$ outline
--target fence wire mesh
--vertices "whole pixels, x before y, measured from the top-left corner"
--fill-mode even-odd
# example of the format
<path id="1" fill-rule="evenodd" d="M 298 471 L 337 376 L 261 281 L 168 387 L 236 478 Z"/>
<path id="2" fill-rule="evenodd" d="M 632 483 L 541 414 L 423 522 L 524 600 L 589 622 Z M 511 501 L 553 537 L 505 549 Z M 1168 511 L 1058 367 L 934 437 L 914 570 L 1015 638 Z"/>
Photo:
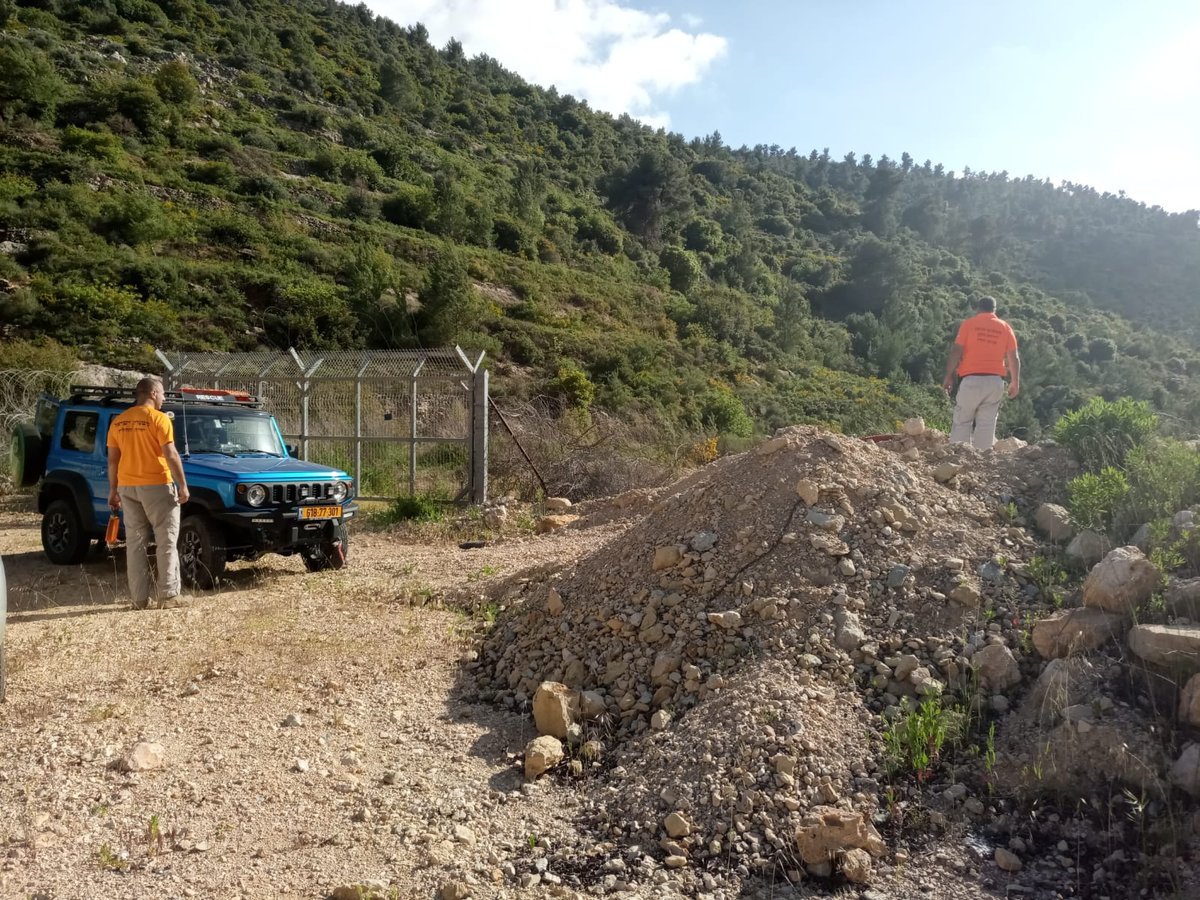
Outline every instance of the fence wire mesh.
<path id="1" fill-rule="evenodd" d="M 5 442 L 0 459 L 0 474 L 11 475 L 11 463 L 8 444 L 13 429 L 19 422 L 33 418 L 38 398 L 44 393 L 62 397 L 70 385 L 79 381 L 80 373 L 21 369 L 0 369 L 0 432 Z"/>
<path id="2" fill-rule="evenodd" d="M 487 478 L 487 374 L 480 364 L 456 348 L 448 350 L 412 351 L 343 351 L 324 353 L 158 354 L 166 367 L 167 387 L 197 386 L 248 391 L 257 396 L 275 416 L 289 444 L 294 442 L 304 458 L 340 467 L 353 474 L 363 499 L 386 499 L 416 494 L 448 499 L 486 500 Z"/>

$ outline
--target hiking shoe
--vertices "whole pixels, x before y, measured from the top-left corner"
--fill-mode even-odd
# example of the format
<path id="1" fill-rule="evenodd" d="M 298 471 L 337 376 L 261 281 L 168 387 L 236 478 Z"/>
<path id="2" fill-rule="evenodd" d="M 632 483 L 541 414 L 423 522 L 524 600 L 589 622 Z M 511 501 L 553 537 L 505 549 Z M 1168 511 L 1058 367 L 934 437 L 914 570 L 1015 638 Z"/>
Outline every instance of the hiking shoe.
<path id="1" fill-rule="evenodd" d="M 191 604 L 189 599 L 179 595 L 162 599 L 159 603 L 159 608 L 162 609 L 188 608 Z"/>

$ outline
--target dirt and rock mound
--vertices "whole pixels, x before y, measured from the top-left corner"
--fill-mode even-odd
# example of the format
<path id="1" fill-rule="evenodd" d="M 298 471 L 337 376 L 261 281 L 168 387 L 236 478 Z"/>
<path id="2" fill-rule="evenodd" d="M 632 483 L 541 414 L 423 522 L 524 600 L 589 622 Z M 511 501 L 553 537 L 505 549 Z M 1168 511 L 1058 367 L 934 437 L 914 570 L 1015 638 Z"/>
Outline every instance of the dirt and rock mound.
<path id="1" fill-rule="evenodd" d="M 546 583 L 533 583 L 505 598 L 508 607 L 481 647 L 472 674 L 482 695 L 513 707 L 533 703 L 544 683 L 562 684 L 575 700 L 563 701 L 567 750 L 576 769 L 604 754 L 604 785 L 591 799 L 592 815 L 616 842 L 657 848 L 665 866 L 702 872 L 716 863 L 745 875 L 781 867 L 785 871 L 866 880 L 885 851 L 872 826 L 884 777 L 879 715 L 896 715 L 904 699 L 936 696 L 974 678 L 998 707 L 1024 674 L 1010 646 L 1016 603 L 1037 591 L 1021 574 L 1021 560 L 1035 552 L 1035 541 L 1012 521 L 1014 509 L 1032 512 L 1047 489 L 1046 478 L 1032 475 L 1031 457 L 1049 463 L 1038 470 L 1071 470 L 1059 450 L 1036 447 L 985 456 L 923 433 L 877 445 L 803 426 L 782 431 L 751 452 L 718 461 L 657 494 L 652 507 L 620 536 Z M 822 843 L 803 836 L 833 820 L 855 841 Z"/>

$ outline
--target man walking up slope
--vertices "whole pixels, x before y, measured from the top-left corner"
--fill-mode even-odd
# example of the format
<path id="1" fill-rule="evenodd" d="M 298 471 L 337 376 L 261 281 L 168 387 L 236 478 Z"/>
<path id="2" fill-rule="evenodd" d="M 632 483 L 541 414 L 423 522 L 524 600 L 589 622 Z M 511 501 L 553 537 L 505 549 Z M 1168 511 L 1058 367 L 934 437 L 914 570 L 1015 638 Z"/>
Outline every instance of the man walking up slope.
<path id="1" fill-rule="evenodd" d="M 1010 399 L 1018 396 L 1020 380 L 1020 361 L 1015 334 L 1009 324 L 996 315 L 996 300 L 985 295 L 978 302 L 976 315 L 962 322 L 948 361 L 943 388 L 948 394 L 952 391 L 956 373 L 959 379 L 952 430 L 950 436 L 950 443 L 969 443 L 977 449 L 991 449 L 995 442 L 995 432 L 1000 404 L 1005 394 L 1004 375 L 1010 376 L 1006 394 Z"/>

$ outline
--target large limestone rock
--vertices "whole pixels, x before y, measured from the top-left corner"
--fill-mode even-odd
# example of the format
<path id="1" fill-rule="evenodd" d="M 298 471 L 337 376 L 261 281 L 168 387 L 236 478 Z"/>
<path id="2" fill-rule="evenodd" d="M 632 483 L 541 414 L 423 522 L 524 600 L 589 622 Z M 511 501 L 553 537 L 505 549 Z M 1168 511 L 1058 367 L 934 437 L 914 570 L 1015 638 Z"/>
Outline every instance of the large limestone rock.
<path id="1" fill-rule="evenodd" d="M 1189 679 L 1181 693 L 1179 708 L 1179 718 L 1181 723 L 1192 726 L 1200 726 L 1200 674 L 1196 674 Z"/>
<path id="2" fill-rule="evenodd" d="M 994 692 L 999 692 L 1012 687 L 1019 683 L 1022 677 L 1019 665 L 1009 648 L 1000 644 L 991 644 L 980 649 L 973 656 L 972 663 L 984 687 Z"/>
<path id="3" fill-rule="evenodd" d="M 1076 565 L 1083 568 L 1089 568 L 1099 562 L 1110 547 L 1108 540 L 1103 536 L 1093 531 L 1086 530 L 1079 533 L 1068 545 L 1066 552 L 1067 557 Z"/>
<path id="4" fill-rule="evenodd" d="M 580 518 L 578 515 L 573 515 L 561 514 L 559 515 L 547 515 L 540 518 L 535 525 L 535 531 L 540 534 L 552 532 L 566 527 Z"/>
<path id="5" fill-rule="evenodd" d="M 1168 587 L 1165 596 L 1165 601 L 1168 609 L 1176 615 L 1183 616 L 1193 619 L 1200 619 L 1200 578 L 1173 581 Z"/>
<path id="6" fill-rule="evenodd" d="M 543 735 L 527 743 L 524 755 L 525 777 L 529 782 L 534 780 L 555 765 L 562 761 L 565 755 L 562 743 L 557 738 L 547 735 Z"/>
<path id="7" fill-rule="evenodd" d="M 1137 547 L 1124 545 L 1111 551 L 1094 567 L 1085 580 L 1083 588 L 1083 602 L 1086 607 L 1098 608 L 1113 613 L 1130 614 L 1151 597 L 1158 583 L 1159 571 Z"/>
<path id="8" fill-rule="evenodd" d="M 533 711 L 536 727 L 540 734 L 553 736 L 560 739 L 566 739 L 571 725 L 576 721 L 579 711 L 579 698 L 577 693 L 565 685 L 557 682 L 543 682 L 535 693 L 533 701 Z"/>
<path id="9" fill-rule="evenodd" d="M 1058 542 L 1069 540 L 1074 536 L 1075 530 L 1068 511 L 1063 507 L 1056 504 L 1044 503 L 1037 510 L 1035 514 L 1035 522 L 1038 528 L 1052 541 Z"/>
<path id="10" fill-rule="evenodd" d="M 1190 743 L 1184 749 L 1181 755 L 1173 764 L 1169 773 L 1169 779 L 1172 784 L 1194 797 L 1200 797 L 1200 744 Z"/>
<path id="11" fill-rule="evenodd" d="M 1049 617 L 1035 622 L 1032 628 L 1032 642 L 1041 656 L 1047 659 L 1055 659 L 1096 650 L 1115 637 L 1123 633 L 1127 618 L 1119 614 L 1106 612 L 1100 609 L 1081 607 L 1057 612 Z"/>
<path id="12" fill-rule="evenodd" d="M 862 849 L 877 857 L 882 855 L 886 849 L 884 843 L 873 826 L 862 814 L 826 806 L 817 806 L 810 809 L 796 830 L 795 837 L 800 858 L 808 865 L 831 862 L 847 851 L 854 849 Z"/>
<path id="13" fill-rule="evenodd" d="M 1185 672 L 1200 672 L 1200 626 L 1136 625 L 1129 633 L 1128 641 L 1131 651 L 1146 662 Z"/>
<path id="14" fill-rule="evenodd" d="M 553 514 L 564 513 L 571 509 L 573 505 L 570 499 L 562 497 L 551 497 L 546 499 L 545 504 L 546 511 Z"/>

